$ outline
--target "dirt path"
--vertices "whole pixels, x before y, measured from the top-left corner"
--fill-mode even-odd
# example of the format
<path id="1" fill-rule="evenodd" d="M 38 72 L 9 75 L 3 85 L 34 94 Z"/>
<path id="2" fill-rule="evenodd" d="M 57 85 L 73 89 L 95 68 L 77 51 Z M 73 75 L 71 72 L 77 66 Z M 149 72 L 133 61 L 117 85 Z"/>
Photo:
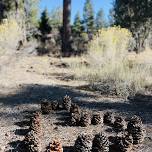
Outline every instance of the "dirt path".
<path id="1" fill-rule="evenodd" d="M 146 129 L 148 133 L 145 144 L 139 151 L 146 152 L 152 152 L 152 105 L 140 104 L 133 104 L 123 100 L 124 99 L 116 99 L 103 97 L 98 93 L 96 93 L 76 88 L 87 83 L 69 79 L 72 77 L 71 69 L 62 67 L 62 60 L 49 57 L 45 57 L 23 56 L 19 56 L 12 58 L 7 66 L 3 67 L 3 70 L 0 71 L 0 136 L 0 151 L 15 152 L 21 151 L 19 149 L 20 141 L 22 141 L 24 137 L 23 135 L 27 132 L 28 127 L 26 124 L 27 119 L 26 118 L 27 114 L 35 110 L 40 110 L 40 102 L 42 99 L 57 100 L 61 101 L 63 96 L 67 94 L 73 97 L 73 101 L 79 104 L 84 109 L 100 111 L 102 113 L 105 111 L 110 110 L 116 113 L 116 115 L 128 116 L 129 117 L 135 114 L 139 115 L 143 118 Z M 97 127 L 90 126 L 89 128 L 85 129 L 81 127 L 71 127 L 64 125 L 64 118 L 66 117 L 66 113 L 59 112 L 57 113 L 53 113 L 43 118 L 44 137 L 43 141 L 45 142 L 44 147 L 49 143 L 51 139 L 55 138 L 60 138 L 67 152 L 70 146 L 72 146 L 78 134 L 82 132 L 98 132 L 101 128 L 101 126 L 95 126 Z"/>

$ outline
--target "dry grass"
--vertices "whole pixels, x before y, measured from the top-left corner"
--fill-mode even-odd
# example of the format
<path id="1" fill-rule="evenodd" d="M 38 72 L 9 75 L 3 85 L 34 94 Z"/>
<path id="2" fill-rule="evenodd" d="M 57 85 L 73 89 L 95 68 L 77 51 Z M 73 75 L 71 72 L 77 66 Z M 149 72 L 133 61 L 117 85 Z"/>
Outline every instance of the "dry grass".
<path id="1" fill-rule="evenodd" d="M 18 25 L 17 21 L 13 20 L 10 19 L 10 20 L 5 19 L 1 25 L 0 23 L 0 55 L 3 55 L 7 50 L 11 50 L 15 49 L 18 42 L 21 38 L 22 34 L 22 32 L 19 25 Z"/>
<path id="2" fill-rule="evenodd" d="M 89 45 L 89 54 L 81 58 L 70 59 L 69 61 L 72 69 L 77 79 L 86 80 L 94 86 L 97 86 L 93 84 L 98 84 L 98 87 L 104 87 L 100 89 L 111 88 L 115 89 L 115 94 L 119 96 L 126 97 L 131 94 L 133 94 L 140 90 L 143 90 L 147 86 L 152 85 L 152 50 L 148 49 L 144 52 L 140 54 L 128 53 L 128 49 L 131 38 L 131 34 L 125 29 L 115 27 L 101 30 L 98 35 L 97 34 Z M 85 62 L 86 62 L 90 65 L 86 66 Z"/>

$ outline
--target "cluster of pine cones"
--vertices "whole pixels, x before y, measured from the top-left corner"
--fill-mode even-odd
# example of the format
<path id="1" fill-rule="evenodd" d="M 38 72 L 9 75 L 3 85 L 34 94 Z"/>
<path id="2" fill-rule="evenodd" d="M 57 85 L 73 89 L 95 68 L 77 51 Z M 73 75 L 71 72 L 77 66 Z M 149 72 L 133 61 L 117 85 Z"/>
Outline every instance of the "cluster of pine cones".
<path id="1" fill-rule="evenodd" d="M 30 122 L 29 131 L 25 136 L 24 141 L 23 139 L 24 145 L 24 150 L 26 150 L 26 152 L 41 152 L 42 148 L 41 147 L 41 139 L 42 135 L 41 120 L 41 114 L 39 112 L 35 112 L 31 118 Z M 47 152 L 63 152 L 62 144 L 58 141 L 56 140 L 49 144 L 49 145 L 46 151 Z"/>
<path id="2" fill-rule="evenodd" d="M 58 110 L 62 108 L 58 101 L 48 102 L 50 101 L 45 100 L 41 102 L 41 110 L 42 114 L 49 114 L 52 110 L 56 111 L 54 110 Z"/>
<path id="3" fill-rule="evenodd" d="M 68 111 L 70 113 L 70 117 L 69 124 L 72 126 L 79 126 L 86 127 L 90 125 L 90 124 L 97 125 L 102 123 L 102 121 L 100 113 L 96 113 L 96 111 L 92 116 L 89 111 L 83 111 L 77 104 L 73 103 L 72 102 L 71 98 L 70 97 L 66 95 L 63 100 L 63 105 L 64 109 Z"/>
<path id="4" fill-rule="evenodd" d="M 133 146 L 133 141 L 132 136 L 128 135 L 128 133 L 121 133 L 123 134 L 119 134 L 117 135 L 112 143 L 111 147 L 114 151 L 121 152 L 130 152 L 132 150 Z"/>
<path id="5" fill-rule="evenodd" d="M 106 112 L 103 117 L 103 120 L 104 124 L 108 125 L 112 127 L 113 127 L 114 131 L 116 131 L 118 133 L 124 131 L 125 131 L 126 127 L 126 121 L 120 116 L 116 116 L 115 118 L 112 112 Z"/>
<path id="6" fill-rule="evenodd" d="M 74 126 L 76 125 L 79 126 L 86 127 L 90 125 L 90 124 L 97 125 L 102 123 L 102 119 L 100 113 L 98 113 L 96 112 L 91 115 L 92 114 L 88 111 L 85 111 L 81 110 L 79 106 L 75 104 L 73 104 L 71 105 L 70 114 L 70 124 Z"/>
<path id="7" fill-rule="evenodd" d="M 92 140 L 92 136 L 85 134 L 79 135 L 75 142 L 75 144 L 73 150 L 75 152 L 109 152 L 109 141 L 107 137 L 101 132 L 101 133 L 95 135 L 95 136 Z"/>
<path id="8" fill-rule="evenodd" d="M 118 152 L 129 152 L 133 149 L 134 145 L 140 144 L 143 142 L 145 135 L 145 131 L 142 124 L 141 118 L 137 116 L 134 116 L 129 120 L 128 125 L 122 117 L 114 117 L 112 113 L 107 112 L 104 116 L 104 123 L 113 127 L 114 130 L 118 133 L 117 136 L 112 138 L 114 140 L 110 140 L 110 136 L 109 139 L 103 132 L 96 134 L 92 140 L 89 135 L 83 134 L 78 136 L 77 140 L 75 141 L 74 150 L 76 152 L 109 152 L 110 150 L 111 149 Z M 92 120 L 97 119 L 98 114 L 96 112 L 94 115 L 95 118 L 91 120 L 94 121 Z"/>
<path id="9" fill-rule="evenodd" d="M 114 149 L 116 149 L 116 151 L 125 152 L 130 152 L 133 148 L 134 145 L 137 145 L 142 143 L 144 139 L 146 133 L 143 127 L 142 121 L 141 118 L 135 115 L 130 119 L 128 123 L 121 117 L 115 117 L 115 119 L 112 124 L 116 132 L 118 132 L 120 133 L 116 136 L 112 146 L 114 146 Z"/>
<path id="10" fill-rule="evenodd" d="M 127 128 L 128 133 L 133 137 L 133 144 L 137 145 L 135 144 L 141 144 L 143 142 L 145 135 L 145 130 L 144 130 L 141 118 L 135 115 L 135 117 L 134 115 L 128 123 Z"/>
<path id="11" fill-rule="evenodd" d="M 41 110 L 42 114 L 48 114 L 52 111 L 59 110 L 68 110 L 66 111 L 70 112 L 70 107 L 71 109 L 72 102 L 70 97 L 66 95 L 65 97 L 64 95 L 63 102 L 61 103 L 57 101 L 50 102 L 47 100 L 42 101 L 41 104 Z"/>
<path id="12" fill-rule="evenodd" d="M 35 114 L 34 112 L 32 119 L 31 117 L 29 131 L 25 136 L 24 142 L 25 148 L 27 152 L 40 152 L 41 150 L 41 144 L 40 140 L 41 132 L 41 117 L 40 113 L 36 112 Z"/>
<path id="13" fill-rule="evenodd" d="M 142 124 L 141 118 L 137 116 L 133 116 L 129 121 L 128 123 L 120 116 L 113 117 L 115 115 L 111 112 L 106 112 L 102 119 L 100 112 L 93 112 L 92 115 L 89 111 L 85 111 L 80 108 L 77 104 L 73 103 L 70 97 L 66 95 L 63 99 L 63 102 L 60 104 L 56 101 L 50 103 L 47 101 L 43 101 L 41 104 L 41 108 L 42 114 L 47 114 L 51 112 L 49 111 L 61 109 L 65 110 L 69 112 L 70 116 L 69 124 L 72 126 L 79 126 L 86 127 L 90 125 L 90 124 L 94 125 L 103 124 L 107 125 L 113 128 L 113 129 L 117 134 L 117 135 L 112 141 L 102 132 L 98 134 L 96 134 L 92 140 L 91 136 L 85 134 L 79 135 L 75 143 L 74 147 L 74 151 L 77 152 L 108 152 L 110 148 L 114 149 L 118 152 L 127 152 L 131 151 L 134 145 L 140 144 L 143 142 L 145 135 L 145 131 Z M 48 152 L 51 151 L 63 152 L 62 146 L 59 141 L 55 141 L 49 145 L 49 147 Z M 31 130 L 35 132 L 40 132 L 40 130 L 35 131 L 33 123 L 31 123 Z M 38 119 L 37 117 L 35 121 L 35 118 L 34 120 L 38 125 Z"/>

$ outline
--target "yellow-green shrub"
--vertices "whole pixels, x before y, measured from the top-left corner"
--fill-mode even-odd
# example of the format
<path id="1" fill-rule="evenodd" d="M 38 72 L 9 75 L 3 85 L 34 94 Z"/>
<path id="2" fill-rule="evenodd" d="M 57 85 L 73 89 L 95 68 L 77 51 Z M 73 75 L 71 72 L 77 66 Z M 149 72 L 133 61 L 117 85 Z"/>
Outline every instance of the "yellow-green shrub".
<path id="1" fill-rule="evenodd" d="M 100 82 L 104 87 L 104 84 L 109 86 L 110 87 L 115 88 L 117 95 L 123 96 L 127 96 L 130 94 L 134 94 L 135 92 L 144 88 L 144 86 L 152 84 L 152 63 L 148 62 L 151 64 L 147 64 L 147 58 L 146 59 L 141 61 L 136 56 L 134 60 L 131 60 L 129 56 L 130 54 L 128 51 L 129 44 L 132 38 L 131 33 L 126 29 L 125 29 L 118 27 L 113 27 L 109 28 L 105 28 L 100 30 L 93 38 L 89 45 L 89 51 L 87 56 L 85 56 L 85 60 L 89 63 L 90 66 L 86 66 L 82 64 L 79 64 L 71 63 L 72 68 L 74 69 L 74 73 L 76 74 L 76 77 L 81 79 L 86 80 L 95 86 L 94 84 L 96 84 L 100 85 Z"/>
<path id="2" fill-rule="evenodd" d="M 21 29 L 16 20 L 11 19 L 11 20 L 4 19 L 6 20 L 2 21 L 4 22 L 0 24 L 0 51 L 2 54 L 2 51 L 9 49 L 15 49 L 16 46 L 18 42 L 19 39 L 20 41 L 22 34 L 23 36 Z"/>
<path id="3" fill-rule="evenodd" d="M 99 59 L 100 58 L 110 60 L 115 60 L 118 58 L 124 58 L 128 52 L 129 43 L 132 37 L 130 32 L 126 29 L 118 27 L 110 27 L 108 28 L 104 28 L 98 31 L 98 33 L 94 36 L 92 41 L 90 42 L 89 47 L 89 52 L 95 59 L 95 57 Z"/>

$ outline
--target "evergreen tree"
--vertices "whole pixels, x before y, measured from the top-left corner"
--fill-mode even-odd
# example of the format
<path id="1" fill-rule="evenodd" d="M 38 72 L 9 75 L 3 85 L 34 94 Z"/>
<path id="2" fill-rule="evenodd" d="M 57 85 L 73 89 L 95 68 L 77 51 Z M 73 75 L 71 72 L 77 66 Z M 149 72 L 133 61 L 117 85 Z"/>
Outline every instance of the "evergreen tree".
<path id="1" fill-rule="evenodd" d="M 39 30 L 40 30 L 42 34 L 49 34 L 50 33 L 52 29 L 49 23 L 49 17 L 47 9 L 46 9 L 42 12 L 40 21 L 39 26 Z"/>
<path id="2" fill-rule="evenodd" d="M 108 22 L 109 26 L 113 26 L 115 22 L 114 15 L 114 10 L 112 9 L 110 9 L 108 18 Z"/>
<path id="3" fill-rule="evenodd" d="M 60 7 L 56 7 L 58 8 L 53 9 L 50 14 L 50 22 L 51 26 L 55 27 L 53 28 L 58 28 L 62 26 L 63 18 L 63 9 Z"/>
<path id="4" fill-rule="evenodd" d="M 80 35 L 83 31 L 84 29 L 82 21 L 80 17 L 80 16 L 79 12 L 78 12 L 75 17 L 73 25 L 73 29 L 72 27 L 73 31 L 73 33 L 80 36 Z"/>
<path id="5" fill-rule="evenodd" d="M 136 42 L 135 50 L 138 52 L 143 50 L 145 41 L 149 34 L 151 29 L 152 23 L 152 1 L 150 0 L 124 0 L 126 1 L 120 0 L 116 0 L 114 5 L 114 9 L 115 15 L 114 13 L 115 23 L 116 25 L 120 25 L 122 27 L 127 28 L 132 32 Z"/>
<path id="6" fill-rule="evenodd" d="M 94 31 L 94 12 L 91 0 L 86 0 L 83 12 L 84 21 L 84 25 L 86 32 L 91 33 Z"/>
<path id="7" fill-rule="evenodd" d="M 36 27 L 38 24 L 38 10 L 39 12 L 38 5 L 40 0 L 25 0 L 24 3 L 26 4 L 24 4 L 26 19 L 26 24 L 28 29 L 34 27 Z"/>
<path id="8" fill-rule="evenodd" d="M 1 0 L 0 3 L 0 20 L 2 20 L 4 18 L 12 17 L 13 19 L 13 17 L 17 19 L 19 19 L 19 16 L 21 19 L 21 15 L 23 18 L 24 6 L 24 1 L 22 0 L 13 0 L 15 1 L 9 0 Z"/>
<path id="9" fill-rule="evenodd" d="M 106 23 L 104 17 L 104 13 L 102 9 L 100 9 L 97 13 L 95 22 L 96 24 L 96 28 L 97 30 L 102 28 L 106 26 Z"/>

